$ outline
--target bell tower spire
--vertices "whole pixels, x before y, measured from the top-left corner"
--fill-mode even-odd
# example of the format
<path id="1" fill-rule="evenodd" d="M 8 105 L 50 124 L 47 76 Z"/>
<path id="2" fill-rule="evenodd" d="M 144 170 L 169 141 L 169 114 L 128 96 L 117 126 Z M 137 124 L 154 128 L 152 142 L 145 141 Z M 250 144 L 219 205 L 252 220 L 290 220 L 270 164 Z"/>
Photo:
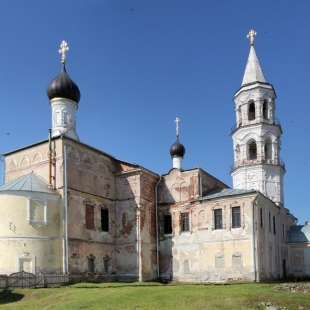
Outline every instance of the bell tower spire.
<path id="1" fill-rule="evenodd" d="M 257 33 L 252 29 L 247 36 L 250 40 L 250 51 L 244 74 L 241 88 L 236 93 L 234 98 L 236 117 L 236 124 L 232 129 L 231 136 L 233 140 L 234 160 L 234 164 L 231 168 L 231 175 L 233 179 L 233 187 L 237 189 L 254 189 L 258 190 L 276 203 L 282 205 L 284 204 L 283 187 L 283 177 L 285 173 L 285 167 L 283 162 L 280 158 L 281 142 L 281 137 L 282 131 L 280 123 L 275 117 L 275 104 L 276 94 L 272 85 L 266 82 L 254 48 L 254 37 Z"/>

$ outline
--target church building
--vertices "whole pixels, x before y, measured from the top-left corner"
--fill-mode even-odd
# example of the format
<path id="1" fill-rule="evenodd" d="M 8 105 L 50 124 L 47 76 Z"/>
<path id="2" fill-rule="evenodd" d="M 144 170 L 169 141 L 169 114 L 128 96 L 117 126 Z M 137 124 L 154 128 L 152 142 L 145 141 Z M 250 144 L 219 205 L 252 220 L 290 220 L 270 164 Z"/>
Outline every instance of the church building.
<path id="1" fill-rule="evenodd" d="M 286 168 L 280 157 L 282 127 L 276 116 L 276 94 L 272 85 L 266 81 L 254 48 L 254 33 L 252 29 L 248 35 L 250 42 L 250 51 L 241 86 L 234 95 L 236 123 L 231 132 L 233 146 L 234 164 L 230 171 L 233 182 L 233 189 L 200 168 L 182 170 L 182 161 L 185 155 L 185 147 L 181 144 L 178 129 L 179 118 L 176 119 L 176 140 L 170 148 L 172 167 L 166 174 L 160 175 L 141 166 L 120 160 L 79 140 L 76 123 L 76 112 L 81 98 L 79 88 L 66 72 L 65 61 L 68 45 L 63 40 L 59 51 L 62 55 L 62 67 L 59 75 L 52 80 L 46 90 L 51 105 L 52 127 L 48 139 L 5 153 L 4 183 L 0 188 L 0 274 L 9 274 L 22 270 L 32 273 L 83 275 L 104 281 L 119 280 L 143 281 L 160 279 L 193 282 L 212 282 L 238 280 L 259 281 L 276 278 L 285 278 L 288 274 L 303 275 L 310 274 L 310 222 L 305 225 L 296 225 L 296 219 L 285 206 L 283 181 Z"/>

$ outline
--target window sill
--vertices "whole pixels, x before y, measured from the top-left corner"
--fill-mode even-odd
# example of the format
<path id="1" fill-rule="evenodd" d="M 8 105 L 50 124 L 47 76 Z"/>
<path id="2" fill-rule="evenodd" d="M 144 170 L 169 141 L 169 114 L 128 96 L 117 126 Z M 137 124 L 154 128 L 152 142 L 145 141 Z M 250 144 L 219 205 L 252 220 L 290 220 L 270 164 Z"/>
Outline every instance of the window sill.
<path id="1" fill-rule="evenodd" d="M 189 235 L 192 233 L 189 231 L 182 231 L 181 234 L 184 235 Z"/>

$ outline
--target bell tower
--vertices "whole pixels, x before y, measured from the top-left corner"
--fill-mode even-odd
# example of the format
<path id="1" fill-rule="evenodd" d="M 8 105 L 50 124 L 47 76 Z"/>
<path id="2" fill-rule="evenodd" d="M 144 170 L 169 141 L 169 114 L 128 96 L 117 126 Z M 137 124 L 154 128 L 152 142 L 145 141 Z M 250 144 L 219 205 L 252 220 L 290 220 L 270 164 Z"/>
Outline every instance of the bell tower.
<path id="1" fill-rule="evenodd" d="M 285 166 L 280 157 L 282 128 L 279 121 L 275 117 L 275 104 L 276 94 L 272 85 L 266 82 L 265 78 L 259 63 L 254 47 L 254 38 L 256 32 L 251 30 L 247 36 L 250 40 L 250 51 L 241 87 L 235 94 L 234 98 L 236 118 L 236 124 L 232 129 L 231 136 L 233 140 L 234 164 L 231 168 L 231 175 L 233 179 L 233 188 L 238 189 L 254 189 L 259 191 L 279 205 L 284 205 L 283 184 L 283 177 L 285 173 Z"/>

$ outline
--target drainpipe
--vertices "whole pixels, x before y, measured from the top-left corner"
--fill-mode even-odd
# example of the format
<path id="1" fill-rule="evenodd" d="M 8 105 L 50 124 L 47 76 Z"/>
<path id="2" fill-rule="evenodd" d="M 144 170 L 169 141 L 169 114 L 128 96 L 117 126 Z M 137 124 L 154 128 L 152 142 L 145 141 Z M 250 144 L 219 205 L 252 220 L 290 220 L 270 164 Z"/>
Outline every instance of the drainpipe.
<path id="1" fill-rule="evenodd" d="M 156 259 L 157 279 L 159 279 L 159 244 L 158 227 L 158 188 L 160 181 L 161 183 L 162 176 L 161 174 L 159 180 L 157 183 L 155 187 L 155 203 L 156 221 Z"/>
<path id="2" fill-rule="evenodd" d="M 255 224 L 254 220 L 255 220 L 254 214 L 255 202 L 257 199 L 259 192 L 258 190 L 256 194 L 256 195 L 252 202 L 252 248 L 253 259 L 254 277 L 254 282 L 258 281 L 257 280 L 257 276 L 256 259 L 256 255 L 255 251 L 256 247 L 255 234 Z"/>
<path id="3" fill-rule="evenodd" d="M 68 205 L 67 186 L 67 149 L 65 144 L 64 147 L 64 189 L 65 207 L 65 272 L 68 273 L 69 273 L 68 266 Z"/>
<path id="4" fill-rule="evenodd" d="M 281 243 L 280 237 L 281 233 L 280 222 L 280 216 L 281 208 L 279 205 L 278 218 L 278 260 L 279 258 L 278 270 L 279 278 L 281 275 L 281 245 L 280 241 Z"/>
<path id="5" fill-rule="evenodd" d="M 51 129 L 49 129 L 49 188 L 52 188 L 52 155 L 51 138 Z"/>
<path id="6" fill-rule="evenodd" d="M 66 145 L 64 145 L 63 150 L 63 181 L 64 201 L 64 209 L 63 230 L 63 269 L 65 273 L 69 273 L 68 266 L 68 207 L 67 186 L 67 150 Z M 61 135 L 62 144 L 64 144 L 63 135 Z"/>
<path id="7" fill-rule="evenodd" d="M 142 240 L 141 239 L 141 229 L 140 225 L 141 221 L 140 218 L 141 214 L 140 205 L 138 205 L 136 210 L 137 226 L 137 244 L 138 262 L 138 281 L 141 282 L 142 280 L 142 269 L 141 244 Z"/>

